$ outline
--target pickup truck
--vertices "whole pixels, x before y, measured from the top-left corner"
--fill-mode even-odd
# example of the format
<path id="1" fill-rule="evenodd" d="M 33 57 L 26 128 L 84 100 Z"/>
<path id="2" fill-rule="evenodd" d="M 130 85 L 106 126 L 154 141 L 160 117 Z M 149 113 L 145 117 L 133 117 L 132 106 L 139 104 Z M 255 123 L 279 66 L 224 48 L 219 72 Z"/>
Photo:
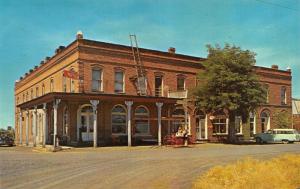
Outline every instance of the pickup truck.
<path id="1" fill-rule="evenodd" d="M 297 141 L 300 141 L 300 135 L 297 130 L 293 129 L 271 129 L 264 133 L 260 133 L 255 135 L 255 140 L 257 144 L 270 143 L 283 143 L 285 144 L 289 143 L 293 143 Z"/>

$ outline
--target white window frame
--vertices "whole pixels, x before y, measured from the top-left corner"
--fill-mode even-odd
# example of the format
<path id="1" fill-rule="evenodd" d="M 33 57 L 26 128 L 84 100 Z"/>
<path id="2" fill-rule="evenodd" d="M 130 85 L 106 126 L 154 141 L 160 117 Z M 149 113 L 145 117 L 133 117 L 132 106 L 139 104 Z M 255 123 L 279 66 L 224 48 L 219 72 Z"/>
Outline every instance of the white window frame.
<path id="1" fill-rule="evenodd" d="M 239 129 L 240 132 L 234 134 L 238 135 L 242 135 L 243 133 L 242 121 L 242 117 L 240 116 L 235 116 L 235 128 L 236 128 L 238 123 L 239 125 L 240 128 Z M 238 122 L 237 124 L 237 119 L 239 119 L 239 124 Z"/>
<path id="2" fill-rule="evenodd" d="M 225 119 L 225 133 L 218 133 L 220 132 L 216 133 L 214 132 L 214 128 L 213 130 L 212 134 L 215 135 L 228 135 L 228 129 L 229 119 L 227 118 L 217 118 L 219 117 L 212 119 L 211 122 L 212 120 L 212 124 L 213 128 L 215 126 L 213 125 L 217 123 L 214 123 L 213 122 L 213 120 L 218 119 L 219 121 L 217 124 L 218 125 L 221 125 L 220 120 L 221 119 Z"/>
<path id="3" fill-rule="evenodd" d="M 94 92 L 103 92 L 103 73 L 104 73 L 102 68 L 97 67 L 93 67 L 91 71 L 91 78 L 92 76 L 91 81 L 91 91 Z M 99 79 L 101 80 L 93 80 L 93 71 L 100 71 L 100 75 L 101 74 Z M 100 84 L 100 89 L 93 89 L 93 81 L 98 81 Z"/>
<path id="4" fill-rule="evenodd" d="M 114 74 L 114 93 L 125 93 L 125 74 L 124 70 L 119 69 L 115 69 Z M 117 92 L 115 87 L 116 85 L 116 81 L 117 83 L 116 78 L 116 73 L 122 73 L 123 74 L 122 77 L 123 75 L 122 80 L 122 91 L 118 92 Z"/>

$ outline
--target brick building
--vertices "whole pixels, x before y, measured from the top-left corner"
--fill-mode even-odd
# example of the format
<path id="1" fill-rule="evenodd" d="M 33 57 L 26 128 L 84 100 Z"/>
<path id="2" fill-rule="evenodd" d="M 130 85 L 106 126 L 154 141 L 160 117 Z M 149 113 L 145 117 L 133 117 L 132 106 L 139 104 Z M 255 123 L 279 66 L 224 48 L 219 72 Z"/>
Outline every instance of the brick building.
<path id="1" fill-rule="evenodd" d="M 96 145 L 127 144 L 137 144 L 142 141 L 157 141 L 159 145 L 166 135 L 176 132 L 180 126 L 186 127 L 194 140 L 206 140 L 210 141 L 223 140 L 228 135 L 228 118 L 224 112 L 212 113 L 207 115 L 196 107 L 194 101 L 188 97 L 190 91 L 200 82 L 196 80 L 196 74 L 204 71 L 201 62 L 206 59 L 176 53 L 174 48 L 170 48 L 167 52 L 153 50 L 101 42 L 84 39 L 82 33 L 78 33 L 75 40 L 66 47 L 60 46 L 52 57 L 48 57 L 22 77 L 15 84 L 15 114 L 16 142 L 20 144 L 52 144 L 58 137 L 61 143 L 69 145 L 92 144 Z M 257 73 L 260 77 L 261 82 L 268 86 L 268 102 L 250 115 L 249 123 L 242 125 L 239 117 L 236 117 L 236 131 L 238 136 L 248 139 L 255 133 L 272 128 L 272 116 L 275 111 L 287 111 L 291 114 L 291 70 L 283 71 L 276 66 L 271 68 L 255 67 Z M 146 76 L 144 94 L 141 93 L 138 76 L 142 68 Z M 143 65 L 141 69 L 134 60 L 133 52 L 137 53 L 137 49 Z"/>
<path id="2" fill-rule="evenodd" d="M 298 130 L 299 132 L 300 130 L 300 99 L 296 99 L 294 98 L 292 99 L 292 103 L 293 119 L 293 128 Z"/>

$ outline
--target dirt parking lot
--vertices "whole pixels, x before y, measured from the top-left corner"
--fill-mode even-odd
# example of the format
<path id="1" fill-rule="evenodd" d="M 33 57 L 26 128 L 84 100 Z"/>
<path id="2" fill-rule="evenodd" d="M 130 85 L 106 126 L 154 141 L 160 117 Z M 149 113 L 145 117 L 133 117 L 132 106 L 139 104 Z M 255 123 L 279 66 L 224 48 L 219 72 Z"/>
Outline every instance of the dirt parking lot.
<path id="1" fill-rule="evenodd" d="M 145 189 L 150 188 L 190 188 L 193 180 L 206 170 L 212 166 L 224 164 L 247 157 L 253 157 L 263 159 L 271 158 L 286 153 L 296 153 L 300 154 L 300 143 L 295 144 L 251 145 L 200 144 L 186 148 L 160 147 L 153 146 L 141 147 L 104 147 L 95 149 L 91 148 L 77 148 L 54 153 L 28 147 L 0 147 L 0 188 L 10 189 L 19 188 L 25 189 L 40 188 L 126 188 L 141 188 Z"/>

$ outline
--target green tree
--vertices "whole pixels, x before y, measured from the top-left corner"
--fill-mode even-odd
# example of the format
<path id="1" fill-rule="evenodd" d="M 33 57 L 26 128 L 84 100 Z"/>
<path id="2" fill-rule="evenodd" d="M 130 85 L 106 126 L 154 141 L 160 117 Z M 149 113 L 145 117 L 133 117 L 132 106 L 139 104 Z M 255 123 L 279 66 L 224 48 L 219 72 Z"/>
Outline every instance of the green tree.
<path id="1" fill-rule="evenodd" d="M 274 119 L 274 123 L 276 128 L 291 128 L 292 122 L 291 118 L 291 114 L 290 114 L 286 111 L 276 111 L 273 115 Z"/>
<path id="2" fill-rule="evenodd" d="M 255 57 L 256 54 L 248 50 L 242 50 L 240 47 L 232 46 L 226 43 L 224 48 L 222 48 L 218 45 L 215 46 L 207 45 L 208 53 L 207 59 L 203 63 L 205 71 L 198 74 L 198 79 L 204 82 L 195 88 L 194 93 L 199 107 L 205 109 L 207 113 L 218 111 L 223 111 L 227 113 L 229 117 L 229 142 L 235 142 L 235 116 L 242 116 L 243 123 L 245 123 L 249 116 L 249 112 L 255 110 L 257 106 L 265 102 L 266 98 L 266 90 L 260 83 L 257 75 L 256 75 L 254 66 L 256 62 Z"/>

